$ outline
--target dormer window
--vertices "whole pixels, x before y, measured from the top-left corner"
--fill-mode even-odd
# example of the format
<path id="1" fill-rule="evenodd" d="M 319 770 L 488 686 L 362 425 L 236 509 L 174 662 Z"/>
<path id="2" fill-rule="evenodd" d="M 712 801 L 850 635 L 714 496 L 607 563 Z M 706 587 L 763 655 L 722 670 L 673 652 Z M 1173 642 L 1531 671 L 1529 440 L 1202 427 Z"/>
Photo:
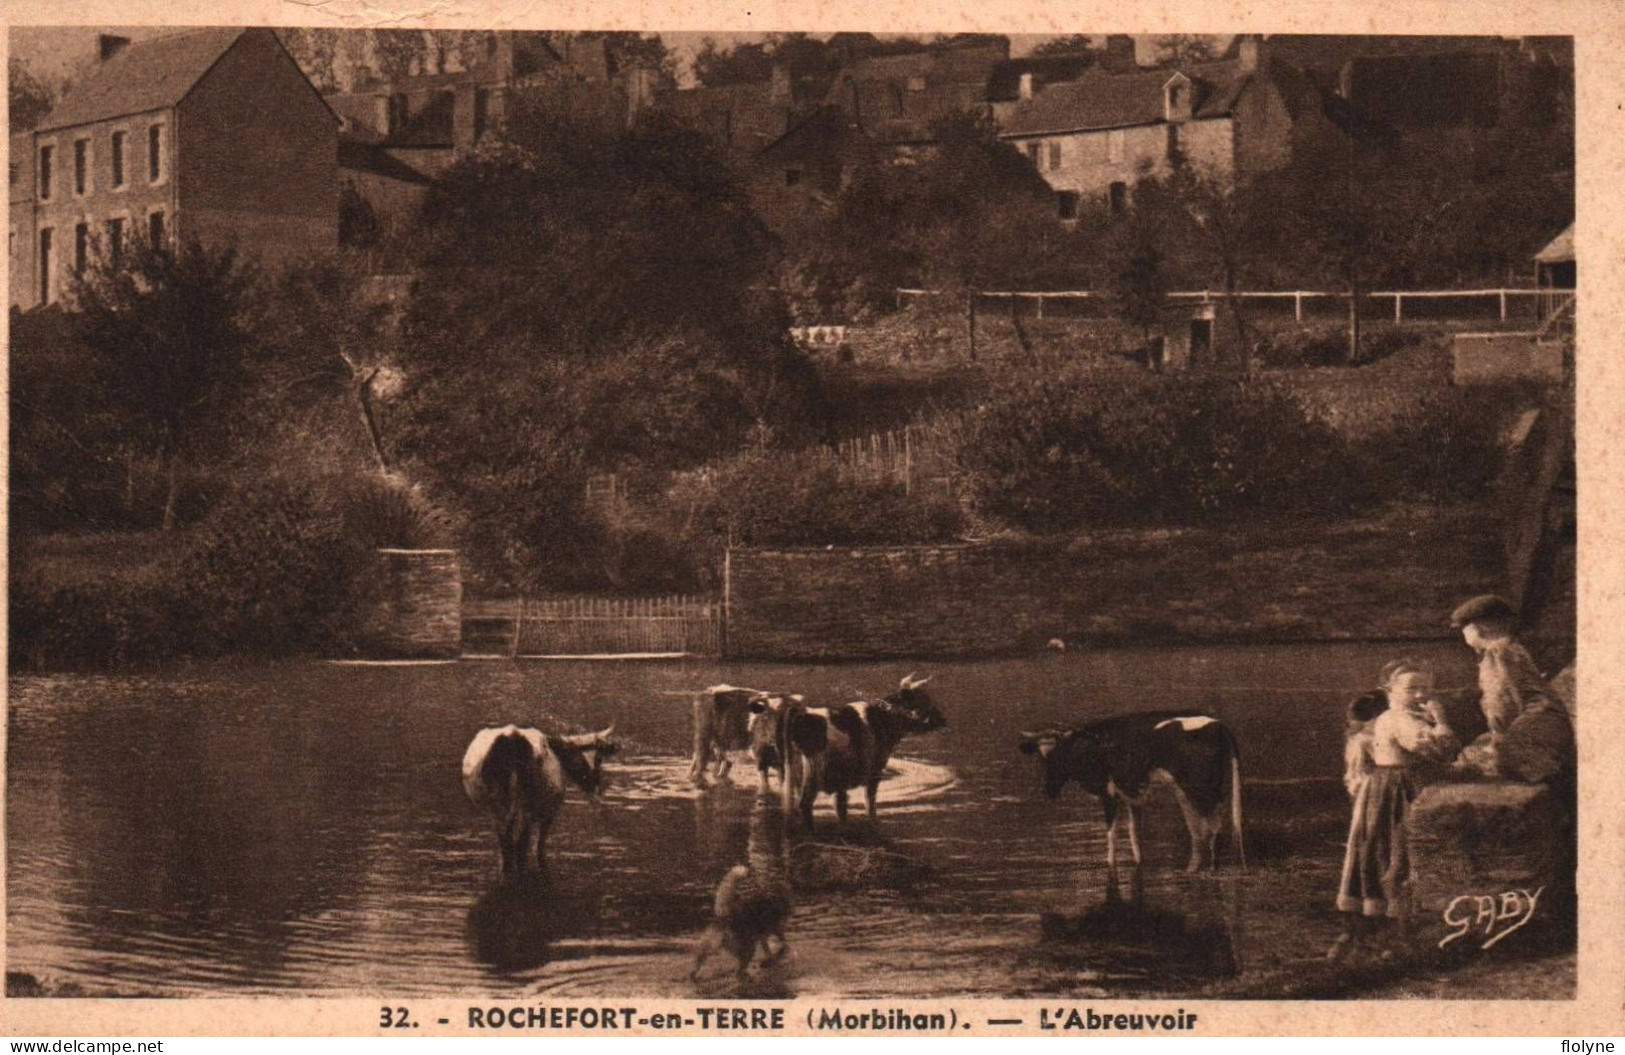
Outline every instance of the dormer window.
<path id="1" fill-rule="evenodd" d="M 1181 122 L 1191 119 L 1191 80 L 1183 74 L 1176 74 L 1164 85 L 1165 105 L 1165 119 L 1169 122 Z"/>

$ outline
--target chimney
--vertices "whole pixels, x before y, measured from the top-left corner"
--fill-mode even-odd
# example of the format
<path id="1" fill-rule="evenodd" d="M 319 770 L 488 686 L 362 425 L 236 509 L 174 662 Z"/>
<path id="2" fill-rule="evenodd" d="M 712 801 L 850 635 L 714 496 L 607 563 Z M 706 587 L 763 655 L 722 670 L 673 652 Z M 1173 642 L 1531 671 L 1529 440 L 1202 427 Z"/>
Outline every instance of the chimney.
<path id="1" fill-rule="evenodd" d="M 630 128 L 634 126 L 642 112 L 654 105 L 658 84 L 658 71 L 643 65 L 638 65 L 631 68 L 624 79 L 627 101 L 626 125 Z"/>
<path id="2" fill-rule="evenodd" d="M 377 94 L 374 98 L 374 129 L 379 135 L 388 136 L 395 130 L 391 127 L 391 101 L 389 96 Z"/>
<path id="3" fill-rule="evenodd" d="M 109 34 L 99 34 L 98 39 L 98 56 L 100 62 L 105 62 L 112 58 L 131 43 L 130 38 L 122 36 Z"/>
<path id="4" fill-rule="evenodd" d="M 1258 71 L 1264 58 L 1264 44 L 1262 35 L 1256 34 L 1245 34 L 1240 37 L 1237 44 L 1238 68 L 1243 72 L 1250 73 Z"/>
<path id="5" fill-rule="evenodd" d="M 1034 95 L 1033 76 L 1032 72 L 1028 71 L 1020 74 L 1018 95 L 1021 100 L 1030 100 Z"/>
<path id="6" fill-rule="evenodd" d="M 1106 42 L 1105 53 L 1101 64 L 1110 72 L 1132 72 L 1138 68 L 1134 38 L 1130 35 L 1122 34 L 1108 35 Z"/>
<path id="7" fill-rule="evenodd" d="M 787 64 L 780 62 L 775 62 L 772 67 L 770 94 L 773 103 L 787 106 L 793 104 L 791 73 Z"/>

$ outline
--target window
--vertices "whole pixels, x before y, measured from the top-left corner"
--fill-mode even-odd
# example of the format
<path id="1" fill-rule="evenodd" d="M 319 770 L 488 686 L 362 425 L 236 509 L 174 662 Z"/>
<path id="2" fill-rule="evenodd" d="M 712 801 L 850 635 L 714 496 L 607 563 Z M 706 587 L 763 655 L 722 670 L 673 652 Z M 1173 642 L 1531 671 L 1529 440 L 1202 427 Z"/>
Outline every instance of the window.
<path id="1" fill-rule="evenodd" d="M 910 92 L 923 92 L 926 88 L 926 82 L 924 77 L 920 76 L 913 76 L 908 78 L 907 83 L 907 87 Z"/>
<path id="2" fill-rule="evenodd" d="M 1062 159 L 1062 143 L 1058 141 L 1049 143 L 1048 156 L 1048 164 L 1051 171 L 1057 170 L 1061 167 Z"/>
<path id="3" fill-rule="evenodd" d="M 43 201 L 50 200 L 52 191 L 54 147 L 50 146 L 41 146 L 39 154 L 39 164 L 38 181 L 39 185 L 38 198 Z"/>
<path id="4" fill-rule="evenodd" d="M 81 222 L 75 226 L 74 265 L 74 274 L 82 274 L 88 261 L 90 245 L 90 231 L 88 223 Z"/>
<path id="5" fill-rule="evenodd" d="M 1125 140 L 1124 132 L 1120 130 L 1115 130 L 1108 133 L 1107 142 L 1107 148 L 1108 160 L 1114 162 L 1123 161 Z"/>
<path id="6" fill-rule="evenodd" d="M 88 139 L 76 139 L 73 146 L 74 182 L 74 194 L 80 196 L 86 194 L 89 187 L 90 144 Z"/>
<path id="7" fill-rule="evenodd" d="M 18 183 L 19 171 L 18 165 L 14 162 L 9 163 L 9 185 L 14 186 Z"/>
<path id="8" fill-rule="evenodd" d="M 1027 144 L 1026 151 L 1029 159 L 1035 168 L 1039 166 L 1041 149 L 1042 144 L 1037 142 L 1032 142 Z"/>
<path id="9" fill-rule="evenodd" d="M 1061 191 L 1056 194 L 1059 218 L 1065 220 L 1077 220 L 1080 196 L 1078 192 L 1072 191 Z"/>
<path id="10" fill-rule="evenodd" d="M 163 161 L 163 127 L 160 123 L 149 126 L 147 139 L 148 157 L 148 178 L 150 183 L 158 183 L 163 177 L 164 172 Z"/>
<path id="11" fill-rule="evenodd" d="M 489 117 L 490 90 L 485 88 L 477 88 L 474 94 L 473 133 L 473 138 L 476 143 L 482 138 L 487 130 Z"/>
<path id="12" fill-rule="evenodd" d="M 125 131 L 116 131 L 111 134 L 110 151 L 111 181 L 114 188 L 125 186 L 125 170 L 124 166 L 125 146 L 127 135 Z"/>
<path id="13" fill-rule="evenodd" d="M 52 290 L 52 264 L 53 232 L 52 228 L 43 228 L 39 234 L 38 281 L 39 303 L 44 304 L 50 303 Z"/>
<path id="14" fill-rule="evenodd" d="M 1127 205 L 1127 185 L 1122 182 L 1113 182 L 1109 188 L 1108 205 L 1113 216 L 1122 213 Z"/>
<path id="15" fill-rule="evenodd" d="M 116 264 L 121 258 L 123 249 L 125 220 L 121 218 L 114 218 L 107 221 L 107 243 L 109 259 Z"/>
<path id="16" fill-rule="evenodd" d="M 153 211 L 148 218 L 148 237 L 151 244 L 154 248 L 160 247 L 164 244 L 166 235 L 165 216 L 162 211 Z"/>
<path id="17" fill-rule="evenodd" d="M 801 182 L 802 176 L 802 170 L 795 168 L 785 170 L 785 185 L 789 187 L 797 186 Z"/>

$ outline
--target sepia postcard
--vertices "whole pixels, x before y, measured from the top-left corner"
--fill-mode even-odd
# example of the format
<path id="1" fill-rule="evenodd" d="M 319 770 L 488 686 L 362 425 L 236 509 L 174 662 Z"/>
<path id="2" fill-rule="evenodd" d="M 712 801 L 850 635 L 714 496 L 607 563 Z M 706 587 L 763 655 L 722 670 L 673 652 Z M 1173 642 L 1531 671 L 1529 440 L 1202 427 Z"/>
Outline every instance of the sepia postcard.
<path id="1" fill-rule="evenodd" d="M 1620 1035 L 1621 755 L 1609 715 L 1620 667 L 1620 208 L 1624 18 L 1608 3 L 1036 5 L 449 5 L 251 0 L 202 10 L 157 0 L 60 7 L 7 4 L 9 159 L 4 955 L 6 1032 L 23 1036 L 851 1036 Z"/>

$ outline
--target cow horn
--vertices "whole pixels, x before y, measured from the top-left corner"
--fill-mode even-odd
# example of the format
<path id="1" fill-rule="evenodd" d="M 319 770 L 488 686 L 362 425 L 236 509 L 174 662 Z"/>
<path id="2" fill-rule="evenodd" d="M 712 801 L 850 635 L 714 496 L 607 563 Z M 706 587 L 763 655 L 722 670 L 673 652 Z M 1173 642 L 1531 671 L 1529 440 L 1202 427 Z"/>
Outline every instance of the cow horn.
<path id="1" fill-rule="evenodd" d="M 612 723 L 611 725 L 595 735 L 597 739 L 604 740 L 608 740 L 612 735 L 616 726 Z"/>
<path id="2" fill-rule="evenodd" d="M 917 683 L 915 680 L 915 672 L 911 672 L 902 679 L 900 683 L 900 689 L 905 691 L 916 687 Z"/>

